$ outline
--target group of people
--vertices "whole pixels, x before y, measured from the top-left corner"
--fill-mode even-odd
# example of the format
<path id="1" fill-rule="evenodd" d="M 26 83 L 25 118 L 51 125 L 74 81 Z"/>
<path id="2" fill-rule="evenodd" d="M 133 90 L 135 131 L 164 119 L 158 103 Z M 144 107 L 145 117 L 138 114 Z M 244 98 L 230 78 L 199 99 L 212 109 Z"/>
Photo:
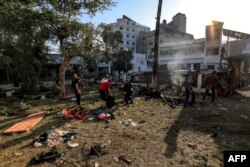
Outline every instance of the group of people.
<path id="1" fill-rule="evenodd" d="M 107 78 L 103 79 L 102 79 L 101 83 L 98 89 L 100 96 L 101 101 L 102 99 L 102 107 L 105 108 L 111 108 L 114 102 L 114 96 L 112 90 L 112 86 L 111 82 L 112 81 Z M 190 70 L 187 75 L 185 77 L 185 84 L 184 82 L 185 90 L 185 94 L 184 107 L 188 106 L 193 107 L 195 100 L 196 95 L 193 89 L 194 81 L 193 75 Z M 211 89 L 212 95 L 211 103 L 212 102 L 214 102 L 215 98 L 215 91 L 218 80 L 216 73 L 214 70 L 211 74 L 206 77 L 205 86 L 205 92 L 202 98 L 204 102 L 206 97 L 209 93 Z M 76 99 L 76 103 L 80 106 L 81 94 L 81 90 L 82 82 L 80 82 L 80 76 L 79 76 L 75 73 L 73 76 L 72 84 L 72 88 L 74 91 Z M 122 85 L 120 89 L 124 95 L 124 99 L 125 105 L 128 105 L 129 103 L 133 103 L 131 97 L 133 93 L 133 87 L 131 83 L 127 82 Z M 191 100 L 189 103 L 189 99 L 191 95 Z"/>
<path id="2" fill-rule="evenodd" d="M 187 107 L 189 103 L 190 107 L 193 107 L 195 100 L 195 96 L 196 96 L 194 91 L 193 90 L 193 84 L 194 84 L 193 80 L 193 76 L 191 72 L 190 70 L 187 75 L 185 77 L 185 95 L 186 95 L 184 103 L 184 107 Z M 217 71 L 213 71 L 212 73 L 205 78 L 205 92 L 202 99 L 203 101 L 204 102 L 207 95 L 208 95 L 210 91 L 210 89 L 212 93 L 212 97 L 211 102 L 214 102 L 215 98 L 215 90 L 217 85 L 218 79 L 216 72 Z M 189 97 L 192 96 L 191 99 L 190 103 L 189 101 Z"/>
<path id="3" fill-rule="evenodd" d="M 100 96 L 101 101 L 102 99 L 102 107 L 105 108 L 110 108 L 113 106 L 114 102 L 114 96 L 112 90 L 112 85 L 111 80 L 107 79 L 109 78 L 106 78 L 102 79 L 101 83 L 98 89 Z M 76 102 L 78 106 L 80 106 L 81 94 L 81 88 L 82 84 L 80 81 L 80 76 L 75 73 L 74 73 L 72 81 L 72 88 L 74 91 L 76 98 Z M 121 89 L 124 96 L 125 105 L 127 105 L 130 103 L 128 102 L 133 103 L 131 96 L 133 93 L 133 87 L 131 83 L 129 82 L 127 82 L 122 85 Z"/>

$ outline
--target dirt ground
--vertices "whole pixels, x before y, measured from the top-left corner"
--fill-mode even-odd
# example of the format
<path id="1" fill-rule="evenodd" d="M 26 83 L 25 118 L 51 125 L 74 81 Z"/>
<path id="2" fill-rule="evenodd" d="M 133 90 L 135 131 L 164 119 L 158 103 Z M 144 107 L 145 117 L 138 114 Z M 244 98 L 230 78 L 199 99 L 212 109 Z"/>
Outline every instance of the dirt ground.
<path id="1" fill-rule="evenodd" d="M 181 166 L 186 167 L 216 167 L 223 166 L 223 150 L 250 150 L 250 99 L 245 98 L 238 96 L 234 96 L 227 98 L 216 98 L 216 103 L 210 103 L 210 97 L 208 97 L 204 105 L 197 103 L 194 108 L 187 108 L 179 107 L 172 109 L 167 105 L 158 100 L 154 99 L 145 100 L 144 97 L 134 97 L 134 104 L 125 107 L 122 96 L 116 93 L 116 101 L 117 105 L 110 111 L 114 113 L 116 118 L 108 123 L 104 121 L 96 121 L 66 120 L 56 114 L 64 107 L 74 105 L 75 101 L 65 101 L 54 99 L 22 101 L 30 106 L 26 113 L 14 116 L 0 116 L 0 133 L 28 114 L 44 110 L 48 111 L 48 115 L 30 131 L 26 133 L 9 135 L 0 135 L 0 167 L 23 167 L 27 166 L 32 157 L 40 153 L 49 151 L 51 148 L 45 144 L 41 147 L 37 148 L 33 146 L 35 140 L 40 134 L 52 129 L 58 129 L 77 132 L 77 138 L 73 141 L 78 143 L 79 147 L 71 148 L 64 142 L 56 147 L 65 154 L 55 161 L 43 163 L 37 166 L 51 167 L 56 166 L 70 167 L 77 166 L 122 167 L 126 166 L 137 167 L 177 167 Z M 101 104 L 98 99 L 98 95 L 96 91 L 87 91 L 80 105 L 93 109 L 98 108 Z M 91 147 L 97 144 L 105 144 L 106 155 L 99 157 L 95 156 L 87 157 Z M 16 102 L 9 98 L 7 99 L 0 99 L 1 107 L 5 107 L 8 110 L 15 110 L 13 107 Z M 129 119 L 136 124 L 134 126 L 126 126 L 121 123 Z M 117 157 L 123 156 L 131 161 L 130 165 Z"/>

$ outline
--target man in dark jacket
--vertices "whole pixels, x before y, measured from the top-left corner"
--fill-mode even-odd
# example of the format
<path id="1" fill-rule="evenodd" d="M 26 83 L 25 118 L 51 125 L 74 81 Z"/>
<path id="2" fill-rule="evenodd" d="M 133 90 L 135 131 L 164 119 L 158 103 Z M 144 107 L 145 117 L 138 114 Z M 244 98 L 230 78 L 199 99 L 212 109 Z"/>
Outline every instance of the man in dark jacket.
<path id="1" fill-rule="evenodd" d="M 211 101 L 214 102 L 215 98 L 215 91 L 218 79 L 216 73 L 216 71 L 213 71 L 213 73 L 207 76 L 209 77 L 206 78 L 206 82 L 205 86 L 206 84 L 206 89 L 205 93 L 203 97 L 203 102 L 205 99 L 207 94 L 209 94 L 210 89 L 212 92 L 212 97 Z"/>
<path id="2" fill-rule="evenodd" d="M 125 105 L 126 104 L 127 106 L 129 102 L 132 103 L 133 103 L 132 98 L 131 100 L 131 96 L 133 93 L 133 87 L 131 83 L 129 82 L 127 83 L 126 83 L 122 86 L 122 90 L 124 94 Z"/>
<path id="3" fill-rule="evenodd" d="M 189 99 L 190 94 L 192 97 L 190 104 L 190 105 L 192 108 L 195 100 L 195 94 L 192 87 L 193 85 L 193 76 L 190 70 L 187 75 L 185 77 L 185 84 L 184 82 L 185 86 L 185 93 L 186 95 L 184 103 L 184 107 L 187 107 Z"/>
<path id="4" fill-rule="evenodd" d="M 72 83 L 72 87 L 74 91 L 76 98 L 77 105 L 80 106 L 81 92 L 80 85 L 78 77 L 79 76 L 75 73 L 74 72 Z"/>

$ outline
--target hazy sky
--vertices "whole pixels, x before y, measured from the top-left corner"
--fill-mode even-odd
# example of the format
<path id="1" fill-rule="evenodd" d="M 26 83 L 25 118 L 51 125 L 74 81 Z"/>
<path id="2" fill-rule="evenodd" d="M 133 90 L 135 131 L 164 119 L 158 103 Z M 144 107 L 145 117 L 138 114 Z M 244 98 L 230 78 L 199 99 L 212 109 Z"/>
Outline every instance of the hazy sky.
<path id="1" fill-rule="evenodd" d="M 205 26 L 209 24 L 214 20 L 224 22 L 224 28 L 242 32 L 250 34 L 250 0 L 163 0 L 162 12 L 161 17 L 161 21 L 166 18 L 167 22 L 171 21 L 173 16 L 179 12 L 185 14 L 187 18 L 187 33 L 193 34 L 195 38 L 200 38 L 205 37 Z M 111 8 L 111 10 L 96 14 L 95 16 L 91 18 L 83 17 L 83 21 L 92 21 L 95 25 L 101 22 L 108 23 L 116 22 L 116 19 L 122 17 L 122 15 L 126 15 L 135 21 L 143 25 L 145 25 L 151 28 L 151 30 L 155 29 L 155 19 L 157 11 L 158 4 L 158 0 L 113 0 L 118 3 L 116 6 Z"/>

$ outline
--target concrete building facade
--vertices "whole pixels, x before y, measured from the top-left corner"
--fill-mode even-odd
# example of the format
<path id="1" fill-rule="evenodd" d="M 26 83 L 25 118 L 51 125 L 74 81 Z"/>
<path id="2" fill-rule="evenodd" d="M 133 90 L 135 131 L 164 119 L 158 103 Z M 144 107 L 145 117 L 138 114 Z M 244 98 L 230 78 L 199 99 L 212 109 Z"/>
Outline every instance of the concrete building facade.
<path id="1" fill-rule="evenodd" d="M 135 21 L 124 15 L 123 16 L 122 18 L 118 18 L 116 23 L 111 23 L 110 26 L 112 27 L 113 31 L 119 31 L 122 33 L 123 37 L 120 47 L 123 48 L 127 48 L 135 53 L 137 52 L 136 47 L 137 49 L 137 40 L 140 32 L 149 32 L 150 30 L 150 28 L 146 26 L 144 26 L 140 24 Z"/>
<path id="2" fill-rule="evenodd" d="M 239 40 L 229 41 L 223 45 L 228 55 L 231 59 L 235 61 L 239 61 L 240 65 L 240 71 L 246 73 L 250 73 L 250 39 L 247 39 L 243 40 Z"/>
<path id="3" fill-rule="evenodd" d="M 174 16 L 172 21 L 169 24 L 165 19 L 160 25 L 159 44 L 171 43 L 176 42 L 190 40 L 194 39 L 193 35 L 186 33 L 186 18 L 185 14 L 179 13 Z M 155 30 L 148 32 L 140 32 L 139 35 L 137 43 L 138 43 L 137 48 L 138 53 L 143 53 L 147 55 L 147 60 L 152 62 L 153 58 L 153 53 L 155 38 Z"/>
<path id="4" fill-rule="evenodd" d="M 194 70 L 218 69 L 220 65 L 220 55 L 221 45 L 222 31 L 223 23 L 221 22 L 213 21 L 211 25 L 206 26 L 206 31 L 205 29 L 206 36 L 205 38 L 197 39 L 193 39 L 185 40 L 185 38 L 178 38 L 173 41 L 160 44 L 159 53 L 160 53 L 159 58 L 159 66 L 166 66 L 170 69 L 174 69 L 185 70 L 189 69 Z"/>

